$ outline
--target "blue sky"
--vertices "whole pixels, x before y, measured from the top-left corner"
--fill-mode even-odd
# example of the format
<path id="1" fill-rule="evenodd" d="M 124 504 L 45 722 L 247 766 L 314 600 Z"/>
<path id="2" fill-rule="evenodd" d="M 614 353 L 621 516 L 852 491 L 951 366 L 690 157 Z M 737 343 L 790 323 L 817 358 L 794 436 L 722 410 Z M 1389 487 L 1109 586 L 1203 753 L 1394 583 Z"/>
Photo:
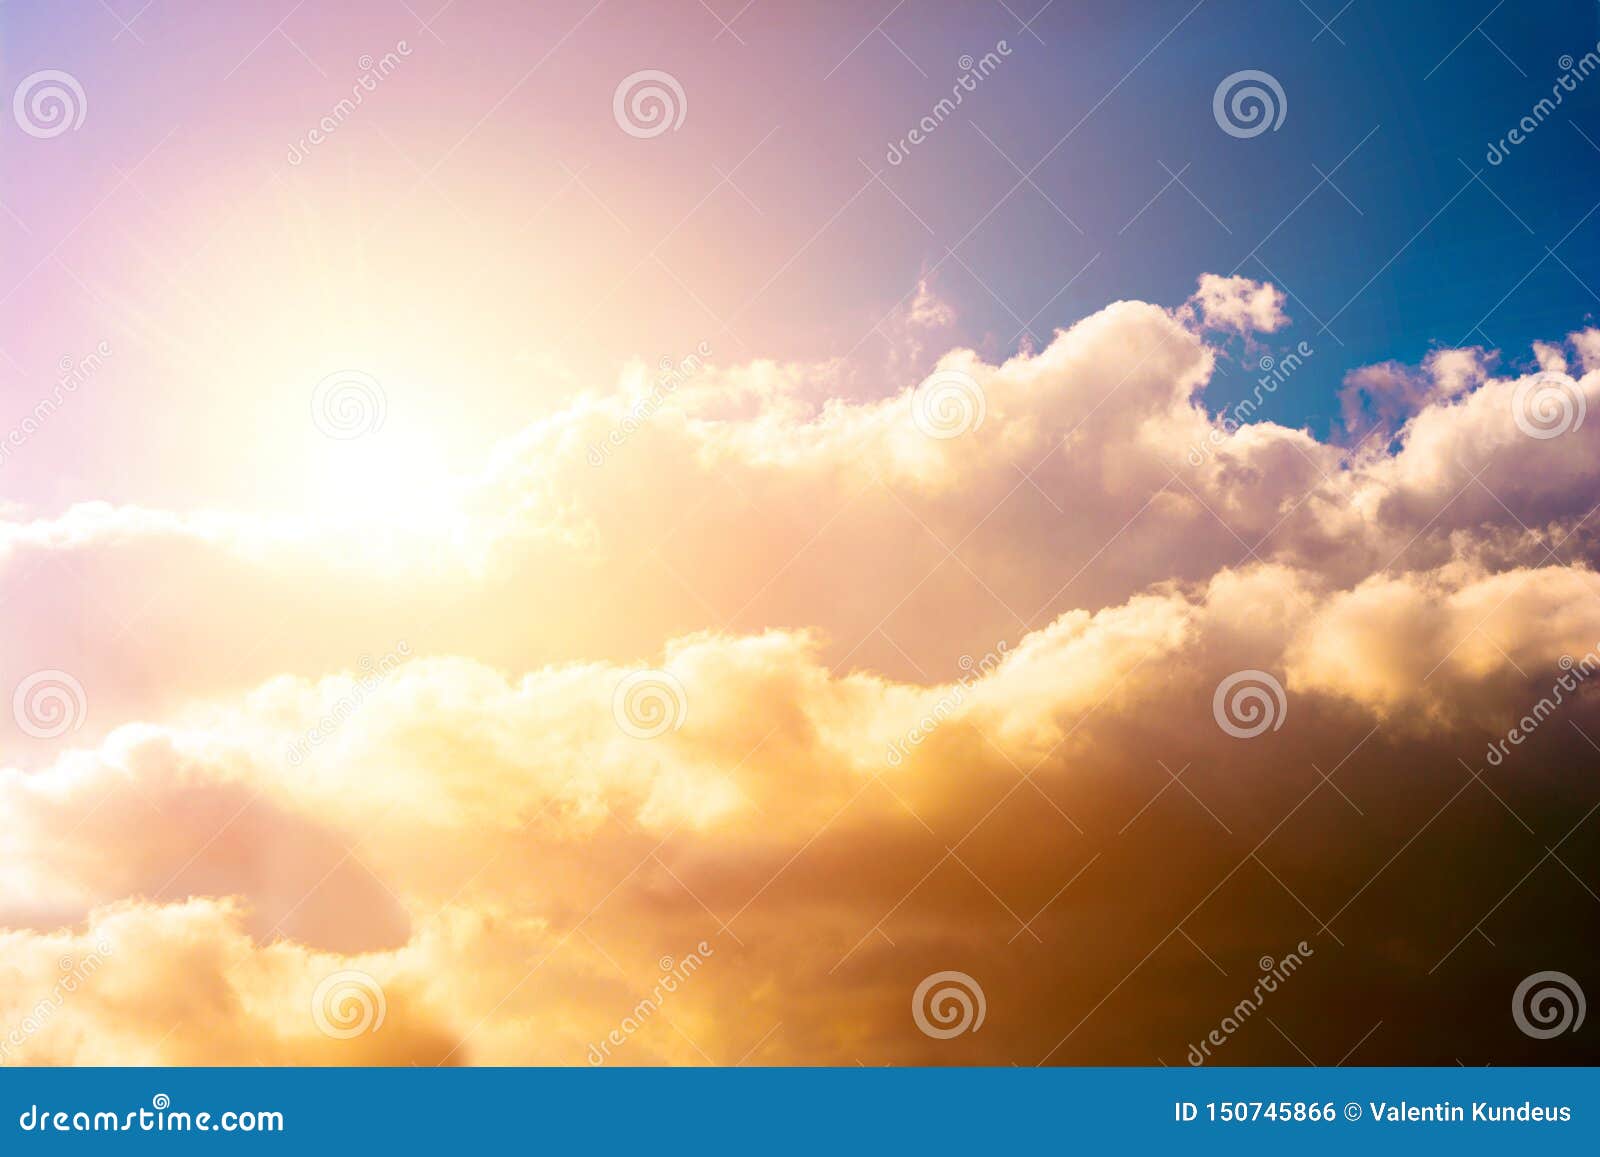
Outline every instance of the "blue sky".
<path id="1" fill-rule="evenodd" d="M 1202 272 L 1242 273 L 1289 289 L 1294 326 L 1274 339 L 1311 342 L 1319 355 L 1260 416 L 1327 432 L 1346 371 L 1464 341 L 1497 347 L 1515 364 L 1533 339 L 1558 339 L 1600 311 L 1600 215 L 1600 83 L 1588 78 L 1497 166 L 1484 157 L 1600 38 L 1594 0 L 1543 3 L 1194 0 L 1133 4 L 1011 0 L 955 5 L 913 0 L 819 4 L 562 0 L 538 8 L 365 4 L 358 10 L 282 4 L 240 10 L 75 3 L 3 13 L 7 76 L 57 66 L 82 79 L 92 112 L 67 142 L 16 141 L 0 176 L 4 251 L 30 278 L 8 304 L 7 369 L 48 376 L 61 355 L 123 323 L 105 280 L 128 276 L 121 298 L 135 301 L 157 275 L 115 258 L 132 236 L 172 267 L 205 252 L 224 275 L 256 264 L 252 238 L 276 258 L 296 250 L 260 233 L 266 221 L 306 239 L 305 280 L 358 263 L 331 251 L 373 228 L 369 246 L 438 244 L 440 254 L 332 291 L 396 319 L 384 344 L 415 334 L 414 317 L 439 315 L 435 282 L 476 322 L 439 331 L 450 348 L 521 350 L 571 367 L 574 381 L 605 389 L 626 357 L 679 357 L 709 337 L 719 360 L 859 358 L 869 370 L 884 347 L 870 335 L 926 274 L 959 317 L 945 341 L 971 343 L 992 359 L 1015 351 L 1025 322 L 1036 341 L 1119 297 L 1179 304 Z M 413 46 L 405 67 L 313 163 L 290 169 L 284 148 L 348 91 L 357 55 L 387 51 L 401 38 Z M 616 77 L 649 66 L 680 78 L 689 108 L 681 130 L 643 143 L 618 132 L 611 113 Z M 1288 108 L 1278 129 L 1240 140 L 1219 129 L 1211 108 L 1219 81 L 1240 70 L 1262 70 L 1280 82 Z M 1010 54 L 907 159 L 890 166 L 885 152 L 953 89 L 963 55 L 980 58 L 1004 40 Z M 485 390 L 471 396 L 496 429 L 526 420 L 531 410 Z M 177 382 L 191 370 L 134 361 L 125 342 L 117 373 Z M 1250 386 L 1236 366 L 1221 373 L 1207 400 L 1219 409 Z M 474 367 L 475 379 L 514 380 L 515 364 Z M 454 261 L 498 275 L 452 279 Z M 295 197 L 319 206 L 314 221 L 294 211 Z"/>
<path id="2" fill-rule="evenodd" d="M 1238 272 L 1276 282 L 1293 293 L 1286 342 L 1308 339 L 1321 355 L 1264 416 L 1325 430 L 1336 417 L 1335 390 L 1348 369 L 1389 358 L 1413 362 L 1438 345 L 1484 344 L 1525 363 L 1532 339 L 1557 339 L 1600 310 L 1600 213 L 1600 84 L 1590 77 L 1496 166 L 1485 155 L 1557 84 L 1563 55 L 1578 58 L 1597 47 L 1596 5 L 1585 0 L 1527 7 L 1450 3 L 1258 3 L 1193 0 L 1110 12 L 1052 3 L 1029 25 L 1039 41 L 1013 20 L 1010 59 L 956 115 L 973 126 L 946 124 L 912 158 L 884 175 L 937 236 L 911 223 L 898 274 L 919 260 L 930 265 L 1018 178 L 1000 151 L 1031 175 L 937 271 L 938 289 L 958 303 L 968 339 L 1010 334 L 1043 305 L 1034 330 L 1063 325 L 1117 297 L 1180 301 L 1200 271 Z M 1266 70 L 1283 85 L 1288 108 L 1280 128 L 1246 140 L 1226 136 L 1213 121 L 1211 96 L 1220 78 L 1242 69 Z M 862 70 L 903 70 L 908 79 L 894 97 L 908 110 L 937 98 L 936 74 L 925 84 L 887 42 L 862 46 Z M 955 55 L 951 29 L 932 43 L 926 26 L 909 19 L 895 38 L 918 61 Z M 1208 397 L 1217 406 L 1247 387 L 1243 373 L 1221 375 Z M 967 45 L 987 35 L 995 23 L 986 12 L 965 31 Z M 1044 304 L 1097 253 L 1096 261 L 1050 305 Z"/>

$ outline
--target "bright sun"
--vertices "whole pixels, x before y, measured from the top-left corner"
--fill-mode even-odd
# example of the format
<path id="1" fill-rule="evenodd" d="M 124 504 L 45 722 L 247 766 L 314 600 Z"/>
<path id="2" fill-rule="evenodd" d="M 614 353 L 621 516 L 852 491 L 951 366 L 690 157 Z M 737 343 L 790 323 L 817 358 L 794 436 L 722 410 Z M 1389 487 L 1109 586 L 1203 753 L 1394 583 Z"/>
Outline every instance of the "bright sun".
<path id="1" fill-rule="evenodd" d="M 448 532 L 458 517 L 461 480 L 452 475 L 438 446 L 426 437 L 385 430 L 347 441 L 327 440 L 311 449 L 312 461 L 306 475 L 305 507 L 315 520 L 346 531 L 409 531 L 425 534 Z"/>

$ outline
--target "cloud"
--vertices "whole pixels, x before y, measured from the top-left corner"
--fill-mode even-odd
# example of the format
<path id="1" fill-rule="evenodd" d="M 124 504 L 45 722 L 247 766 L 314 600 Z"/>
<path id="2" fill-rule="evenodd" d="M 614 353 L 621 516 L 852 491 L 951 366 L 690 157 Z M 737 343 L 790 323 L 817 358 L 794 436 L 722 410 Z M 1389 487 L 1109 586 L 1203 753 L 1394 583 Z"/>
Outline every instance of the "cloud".
<path id="1" fill-rule="evenodd" d="M 1276 671 L 1294 725 L 1273 759 L 1325 758 L 1331 732 L 1348 747 L 1347 704 L 1359 707 L 1359 725 L 1472 750 L 1519 713 L 1530 692 L 1517 670 L 1557 671 L 1556 657 L 1600 647 L 1600 601 L 1594 575 L 1554 566 L 1487 576 L 1462 566 L 1328 593 L 1319 577 L 1272 565 L 1219 573 L 1201 591 L 1146 594 L 1097 613 L 1072 612 L 934 686 L 831 673 L 808 635 L 694 636 L 671 644 L 652 670 L 683 693 L 663 734 L 643 740 L 618 722 L 629 669 L 594 663 L 549 668 L 512 679 L 465 660 L 415 660 L 392 670 L 298 763 L 283 754 L 358 693 L 360 677 L 274 681 L 236 702 L 201 708 L 166 727 L 130 724 L 100 746 L 0 783 L 0 808 L 15 821 L 1 905 L 14 931 L 0 959 L 18 959 L 15 1020 L 51 986 L 45 959 L 105 940 L 111 963 L 25 1041 L 28 1059 L 292 1062 L 578 1063 L 633 1006 L 650 961 L 704 941 L 720 956 L 665 1015 L 721 1059 L 752 1046 L 725 1008 L 751 999 L 775 1021 L 816 999 L 821 974 L 865 965 L 860 943 L 911 882 L 866 867 L 885 854 L 937 866 L 948 840 L 966 842 L 982 886 L 967 896 L 960 872 L 925 887 L 946 906 L 897 918 L 891 938 L 942 944 L 988 976 L 1010 966 L 992 937 L 1012 898 L 1082 865 L 1089 812 L 1104 806 L 1129 820 L 1125 782 L 1099 788 L 1084 772 L 1136 779 L 1137 749 L 1178 762 L 1239 757 L 1212 717 L 1212 691 L 1235 670 Z M 308 995 L 326 975 L 352 969 L 374 978 L 389 999 L 388 1028 L 341 1053 L 318 1024 Z M 1016 818 L 984 827 L 1019 791 L 1069 844 L 1054 852 L 1014 838 Z M 919 1040 L 901 1038 L 897 1000 L 863 1011 L 861 1023 L 918 1055 Z M 846 1061 L 845 1041 L 775 1044 L 772 1058 Z M 630 1059 L 693 1061 L 665 1028 L 624 1054 Z M 789 866 L 821 836 L 816 865 L 792 880 Z M 967 939 L 960 912 L 969 910 L 981 930 Z M 1053 802 L 1075 780 L 1070 807 Z"/>
<path id="2" fill-rule="evenodd" d="M 359 529 L 343 519 L 85 505 L 0 525 L 8 688 L 39 668 L 75 672 L 88 705 L 77 731 L 18 740 L 0 774 L 0 964 L 12 1060 L 40 1063 L 588 1063 L 599 1041 L 622 1063 L 1169 1061 L 1238 1000 L 1233 979 L 1306 939 L 1329 971 L 1306 987 L 1305 1048 L 1337 1058 L 1345 1012 L 1384 996 L 1405 1007 L 1380 1055 L 1420 1060 L 1405 1018 L 1441 1013 L 1413 988 L 1477 919 L 1503 865 L 1487 852 L 1453 868 L 1467 881 L 1422 913 L 1416 900 L 1488 823 L 1537 834 L 1535 859 L 1581 816 L 1562 780 L 1598 711 L 1583 680 L 1517 758 L 1517 781 L 1474 779 L 1485 750 L 1600 644 L 1594 532 L 1600 380 L 1592 329 L 1534 351 L 1538 371 L 1496 377 L 1492 354 L 1459 349 L 1352 373 L 1348 398 L 1393 435 L 1346 446 L 1273 421 L 1276 378 L 1244 423 L 1205 405 L 1217 353 L 1204 331 L 1271 335 L 1286 323 L 1275 287 L 1208 275 L 1190 304 L 1113 303 L 1031 353 L 995 364 L 964 348 L 870 396 L 841 398 L 838 364 L 634 367 L 617 391 L 589 394 L 505 439 L 427 526 Z M 918 1032 L 905 1006 L 922 977 L 952 968 L 980 979 L 991 1009 L 983 1033 L 944 1043 Z M 1218 688 L 1239 675 L 1263 681 L 1274 719 L 1252 740 L 1219 724 Z M 351 1016 L 383 1000 L 383 1025 L 343 1036 L 317 993 L 347 973 Z M 1232 1057 L 1283 1060 L 1271 1035 L 1239 1043 Z M 1460 842 L 1410 856 L 1409 841 L 1449 829 Z M 1527 940 L 1549 948 L 1583 936 L 1576 923 Z M 705 967 L 662 988 L 691 951 Z M 94 973 L 58 988 L 94 953 Z"/>
<path id="3" fill-rule="evenodd" d="M 1482 351 L 1474 349 L 1449 349 L 1430 352 L 1421 367 L 1413 368 L 1391 362 L 1361 368 L 1346 375 L 1340 395 L 1341 408 L 1346 427 L 1351 432 L 1381 429 L 1391 432 L 1406 420 L 1433 402 L 1442 402 L 1463 394 L 1484 380 L 1488 368 Z"/>
<path id="4" fill-rule="evenodd" d="M 954 307 L 935 293 L 928 278 L 924 277 L 918 283 L 912 300 L 907 308 L 905 319 L 907 325 L 914 328 L 938 330 L 949 326 L 957 319 Z"/>
<path id="5" fill-rule="evenodd" d="M 1210 273 L 1200 276 L 1198 290 L 1190 300 L 1198 312 L 1201 323 L 1208 329 L 1231 331 L 1242 334 L 1275 332 L 1288 324 L 1289 320 L 1283 309 L 1285 294 L 1275 286 L 1242 276 L 1225 277 Z"/>

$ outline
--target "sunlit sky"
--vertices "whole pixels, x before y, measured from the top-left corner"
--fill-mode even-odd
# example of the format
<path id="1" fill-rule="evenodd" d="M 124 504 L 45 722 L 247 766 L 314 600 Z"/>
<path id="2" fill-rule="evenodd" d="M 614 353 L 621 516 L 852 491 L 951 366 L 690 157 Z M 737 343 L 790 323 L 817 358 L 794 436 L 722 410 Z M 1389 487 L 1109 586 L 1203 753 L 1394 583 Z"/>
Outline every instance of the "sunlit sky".
<path id="1" fill-rule="evenodd" d="M 1231 1063 L 1372 1060 L 1481 1063 L 1583 1058 L 1583 1040 L 1538 1052 L 1503 1011 L 1520 978 L 1544 969 L 1595 979 L 1594 699 L 1580 692 L 1503 768 L 1485 754 L 1600 636 L 1593 514 L 1600 473 L 1600 220 L 1600 9 L 1590 0 L 1542 4 L 1178 3 L 356 0 L 66 0 L 0 9 L 0 618 L 0 681 L 18 725 L 0 738 L 0 989 L 0 1059 L 38 1062 L 595 1063 L 589 1051 L 693 951 L 705 965 L 616 1048 L 617 1063 L 1180 1063 L 1270 960 L 1309 945 L 1274 1034 L 1259 1022 L 1228 1047 Z M 945 1040 L 907 1013 L 920 981 L 947 971 L 982 988 L 986 1024 Z M 1276 118 L 1259 132 L 1223 123 L 1227 78 L 1270 77 Z M 1245 739 L 1223 722 L 1221 687 L 1238 674 L 1263 687 L 1274 725 Z M 60 959 L 107 958 L 46 1026 L 12 1030 L 59 984 Z M 670 125 L 624 99 L 637 74 L 656 76 Z M 1473 927 L 1535 860 L 1543 865 L 1483 937 Z"/>
<path id="2" fill-rule="evenodd" d="M 336 5 L 149 5 L 128 28 L 96 1 L 8 7 L 4 50 L 8 76 L 47 62 L 82 79 L 92 114 L 68 140 L 11 139 L 3 177 L 7 388 L 22 391 L 103 338 L 115 348 L 92 410 L 52 429 L 39 453 L 8 468 L 7 497 L 48 507 L 96 497 L 179 505 L 275 506 L 299 497 L 294 480 L 325 465 L 306 438 L 300 394 L 327 371 L 354 366 L 380 378 L 390 396 L 388 434 L 422 465 L 473 469 L 496 437 L 616 374 L 628 358 L 682 357 L 705 339 L 723 361 L 844 358 L 868 374 L 888 352 L 880 324 L 925 275 L 958 312 L 950 336 L 998 359 L 1117 298 L 1180 301 L 1201 270 L 1273 280 L 1294 293 L 1305 336 L 1330 353 L 1269 416 L 1324 429 L 1338 416 L 1332 393 L 1348 368 L 1467 341 L 1516 351 L 1595 310 L 1594 219 L 1582 219 L 1600 155 L 1579 130 L 1600 102 L 1587 86 L 1498 168 L 1484 154 L 1553 85 L 1561 55 L 1580 55 L 1600 38 L 1588 0 L 1550 6 L 1538 21 L 1497 12 L 1478 34 L 1455 6 L 1351 4 L 1326 32 L 1304 7 L 1218 2 L 1114 6 L 1050 4 L 1026 25 L 1003 5 L 748 5 L 726 31 L 702 4 L 448 4 L 437 14 L 388 0 Z M 1247 141 L 1216 134 L 1210 95 L 1222 74 L 1268 63 L 1288 93 L 1285 128 Z M 680 129 L 643 142 L 615 130 L 611 97 L 617 78 L 644 66 L 671 71 L 688 95 Z M 954 84 L 961 55 L 981 57 L 1003 39 L 1011 54 L 931 139 L 893 167 L 885 154 Z M 412 51 L 345 124 L 293 166 L 290 149 L 356 85 L 362 56 L 379 59 L 403 40 Z M 1246 386 L 1225 374 L 1215 390 L 1218 404 Z"/>

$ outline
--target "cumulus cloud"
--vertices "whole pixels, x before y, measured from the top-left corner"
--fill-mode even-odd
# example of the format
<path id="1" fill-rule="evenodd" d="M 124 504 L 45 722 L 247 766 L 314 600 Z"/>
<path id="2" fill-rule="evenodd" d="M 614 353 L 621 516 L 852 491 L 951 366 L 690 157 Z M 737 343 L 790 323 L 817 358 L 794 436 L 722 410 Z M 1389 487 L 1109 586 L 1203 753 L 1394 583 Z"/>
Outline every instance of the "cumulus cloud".
<path id="1" fill-rule="evenodd" d="M 1283 308 L 1287 296 L 1278 287 L 1242 276 L 1225 277 L 1210 273 L 1200 276 L 1198 289 L 1191 299 L 1200 321 L 1206 328 L 1248 334 L 1255 332 L 1272 333 L 1287 325 L 1289 320 Z"/>
<path id="2" fill-rule="evenodd" d="M 1498 378 L 1488 353 L 1455 350 L 1353 373 L 1350 398 L 1394 436 L 1346 446 L 1274 422 L 1270 390 L 1246 424 L 1209 412 L 1203 395 L 1218 356 L 1207 330 L 1269 335 L 1288 323 L 1275 287 L 1207 275 L 1191 304 L 1116 303 L 1000 365 L 953 349 L 923 377 L 854 401 L 829 394 L 837 366 L 695 364 L 667 379 L 637 366 L 617 392 L 587 395 L 503 441 L 442 522 L 366 538 L 316 522 L 93 505 L 0 527 L 14 644 L 0 661 L 10 682 L 43 667 L 79 670 L 88 705 L 76 731 L 22 738 L 1 774 L 0 962 L 11 1059 L 30 1062 L 557 1063 L 647 1063 L 1171 1060 L 1237 999 L 1226 979 L 1306 938 L 1332 967 L 1305 998 L 1321 1010 L 1409 989 L 1482 911 L 1413 911 L 1433 861 L 1396 852 L 1447 799 L 1468 823 L 1513 823 L 1554 844 L 1576 818 L 1554 777 L 1597 714 L 1583 680 L 1521 756 L 1522 780 L 1479 787 L 1483 751 L 1600 643 L 1600 586 L 1593 569 L 1598 424 L 1576 420 L 1600 390 L 1592 330 L 1534 352 L 1539 371 Z M 905 1005 L 922 976 L 954 967 L 985 983 L 991 1023 L 949 1048 L 917 1031 Z M 1273 717 L 1254 740 L 1221 725 L 1218 688 L 1242 675 L 1263 682 Z M 1314 1051 L 1342 1054 L 1325 1012 L 1305 1032 Z M 1417 1061 L 1415 1038 L 1396 1030 L 1382 1054 Z M 1234 1055 L 1283 1061 L 1264 1036 Z M 86 637 L 64 626 L 90 617 L 117 625 Z M 356 987 L 324 1006 L 330 976 Z M 1487 854 L 1461 871 L 1493 879 Z"/>
<path id="3" fill-rule="evenodd" d="M 1445 349 L 1431 352 L 1420 367 L 1409 367 L 1393 362 L 1359 368 L 1346 375 L 1339 399 L 1346 427 L 1351 432 L 1379 429 L 1391 432 L 1430 403 L 1450 400 L 1482 383 L 1489 369 L 1482 351 L 1475 349 Z"/>
<path id="4" fill-rule="evenodd" d="M 14 822 L 1 906 L 18 956 L 13 1015 L 20 1023 L 53 982 L 42 961 L 105 941 L 103 972 L 17 1049 L 35 1059 L 145 1059 L 292 1062 L 388 1060 L 579 1063 L 629 1009 L 639 963 L 704 941 L 720 957 L 668 1012 L 699 1023 L 691 1039 L 725 1058 L 742 1045 L 730 1008 L 755 996 L 779 1023 L 785 1007 L 814 1001 L 822 965 L 847 966 L 906 880 L 863 878 L 846 894 L 811 876 L 800 895 L 771 890 L 819 833 L 834 873 L 891 848 L 937 864 L 938 834 L 970 841 L 986 887 L 1014 896 L 1034 870 L 1060 882 L 1061 855 L 992 846 L 1015 821 L 983 831 L 989 812 L 1021 789 L 1075 843 L 1085 840 L 1082 797 L 1067 807 L 1031 796 L 1081 779 L 1083 763 L 1138 746 L 1180 761 L 1231 742 L 1207 711 L 1211 691 L 1233 671 L 1259 666 L 1279 677 L 1296 723 L 1336 721 L 1354 703 L 1365 727 L 1383 724 L 1398 738 L 1464 737 L 1475 748 L 1528 691 L 1516 671 L 1557 671 L 1557 657 L 1600 646 L 1595 576 L 1555 566 L 1488 576 L 1462 567 L 1330 593 L 1317 575 L 1258 565 L 1219 574 L 1201 590 L 1144 595 L 1099 613 L 1073 612 L 970 665 L 956 681 L 925 685 L 829 671 L 808 635 L 696 636 L 671 644 L 648 676 L 681 690 L 663 734 L 641 739 L 617 693 L 637 671 L 595 663 L 551 668 L 512 679 L 466 660 L 419 660 L 394 669 L 300 761 L 284 755 L 355 696 L 361 677 L 273 681 L 237 702 L 199 708 L 168 726 L 128 725 L 100 745 L 0 783 L 0 807 Z M 389 1001 L 389 1028 L 339 1054 L 312 1011 L 316 984 L 343 968 L 371 976 Z M 962 937 L 931 914 L 904 922 L 914 935 L 957 944 Z M 629 1057 L 692 1060 L 658 1032 Z M 183 976 L 208 998 L 149 998 Z M 518 970 L 560 956 L 537 985 L 517 988 Z M 863 1021 L 895 1036 L 899 1000 Z M 810 1057 L 775 1044 L 773 1057 L 843 1061 L 838 1043 Z M 1002 958 L 979 939 L 959 950 L 996 968 Z M 549 1016 L 562 1026 L 552 1033 L 520 1030 Z M 508 1007 L 496 1004 L 496 984 L 517 993 Z M 1314 723 L 1294 744 L 1315 751 Z"/>

